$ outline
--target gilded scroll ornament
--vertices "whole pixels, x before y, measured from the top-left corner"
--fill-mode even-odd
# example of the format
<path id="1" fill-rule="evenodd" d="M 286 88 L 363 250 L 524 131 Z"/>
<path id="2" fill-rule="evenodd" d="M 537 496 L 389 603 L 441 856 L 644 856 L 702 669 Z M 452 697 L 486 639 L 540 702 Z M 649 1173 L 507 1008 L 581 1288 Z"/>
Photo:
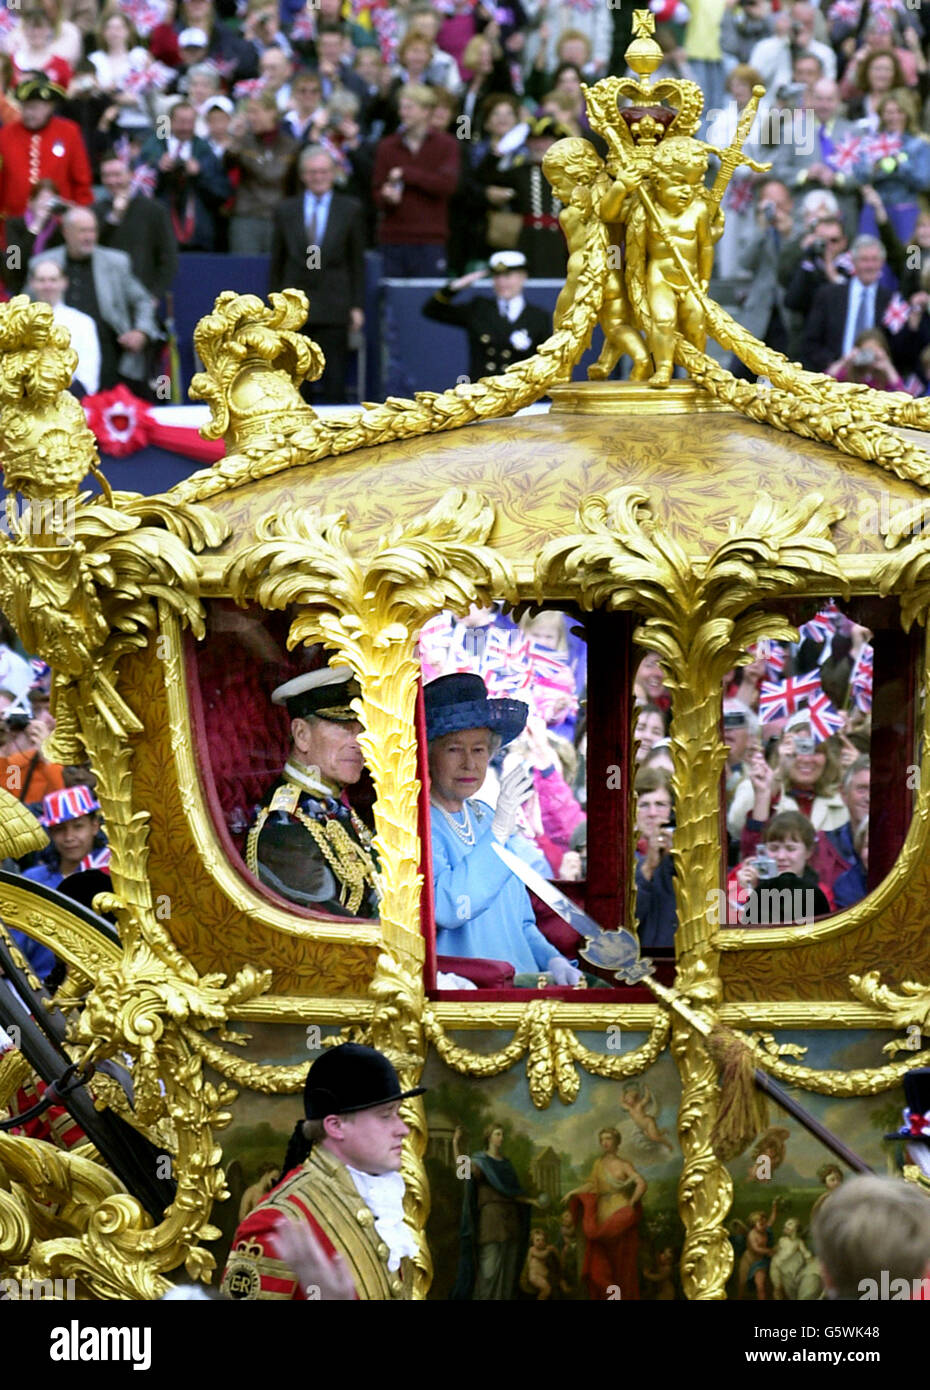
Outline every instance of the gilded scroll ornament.
<path id="1" fill-rule="evenodd" d="M 370 1041 L 393 1059 L 405 1086 L 416 1085 L 425 1057 L 421 1027 L 423 942 L 419 925 L 419 843 L 416 831 L 418 793 L 414 709 L 419 668 L 416 649 L 417 634 L 425 619 L 445 607 L 461 612 L 474 600 L 482 604 L 513 593 L 516 584 L 508 564 L 487 544 L 494 522 L 493 510 L 477 498 L 457 489 L 448 492 L 427 515 L 384 536 L 372 555 L 362 556 L 352 544 L 345 516 L 273 515 L 258 525 L 255 542 L 240 552 L 227 571 L 226 585 L 241 603 L 253 599 L 269 610 L 293 605 L 298 609 L 288 635 L 288 647 L 320 639 L 352 668 L 361 685 L 360 718 L 364 727 L 360 742 L 377 791 L 375 848 L 379 861 L 380 921 L 384 948 L 370 990 L 375 1005 L 369 1027 Z M 404 1154 L 409 1200 L 424 1222 L 429 1201 L 421 1162 L 427 1139 L 421 1107 L 411 1107 L 413 1134 Z M 429 1256 L 424 1243 L 416 1260 L 421 1293 L 429 1278 Z"/>
<path id="2" fill-rule="evenodd" d="M 848 1071 L 826 1070 L 820 1071 L 791 1063 L 756 1043 L 756 1053 L 759 1065 L 777 1079 L 814 1093 L 838 1097 L 865 1096 L 879 1094 L 899 1084 L 906 1072 L 917 1067 L 930 1065 L 930 1051 L 920 1053 L 910 1052 L 908 1059 L 874 1068 L 861 1068 Z"/>
<path id="3" fill-rule="evenodd" d="M 884 1050 L 892 1053 L 907 1048 L 913 1054 L 914 1049 L 910 1042 L 913 1037 L 923 1035 L 930 1037 L 930 986 L 919 982 L 904 980 L 897 991 L 882 983 L 879 971 L 871 971 L 862 976 L 850 975 L 850 986 L 855 997 L 864 1003 L 871 1004 L 888 1014 L 888 1026 L 906 1031 L 909 1035 L 908 1042 L 894 1042 L 887 1044 Z M 920 1063 L 912 1061 L 913 1066 L 929 1064 L 925 1061 Z"/>
<path id="4" fill-rule="evenodd" d="M 570 1103 L 578 1096 L 579 1078 L 573 1064 L 577 1062 L 590 1074 L 614 1080 L 635 1076 L 646 1070 L 661 1054 L 669 1039 L 670 1021 L 667 1013 L 659 1012 L 646 1041 L 628 1052 L 602 1053 L 593 1051 L 580 1042 L 573 1028 L 559 1027 L 554 1020 L 554 1004 L 550 1001 L 534 999 L 525 1008 L 509 1043 L 495 1053 L 475 1052 L 452 1041 L 428 1005 L 423 1013 L 423 1027 L 427 1038 L 445 1064 L 457 1072 L 479 1078 L 499 1075 L 507 1071 L 525 1056 L 531 1097 L 536 1108 L 547 1108 L 557 1091 L 562 1102 Z"/>
<path id="5" fill-rule="evenodd" d="M 307 299 L 301 292 L 291 289 L 270 296 L 270 309 L 254 296 L 225 291 L 216 300 L 213 312 L 198 323 L 193 343 L 206 369 L 191 381 L 191 398 L 207 401 L 213 415 L 203 434 L 210 439 L 224 437 L 230 454 L 245 450 L 253 457 L 282 444 L 293 432 L 310 427 L 317 416 L 301 399 L 298 389 L 302 382 L 320 376 L 324 358 L 315 344 L 298 331 L 307 316 Z"/>

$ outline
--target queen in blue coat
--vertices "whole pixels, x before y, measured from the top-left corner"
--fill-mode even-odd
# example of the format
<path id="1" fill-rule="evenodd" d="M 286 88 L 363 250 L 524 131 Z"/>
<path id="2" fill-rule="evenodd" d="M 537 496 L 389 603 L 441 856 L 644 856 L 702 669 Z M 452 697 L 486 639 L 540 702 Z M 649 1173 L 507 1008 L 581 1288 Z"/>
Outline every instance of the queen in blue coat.
<path id="1" fill-rule="evenodd" d="M 490 699 L 481 676 L 455 673 L 430 682 L 424 689 L 430 777 L 431 823 L 437 955 L 508 962 L 517 974 L 547 972 L 556 985 L 574 985 L 581 973 L 556 951 L 537 928 L 530 898 L 522 883 L 493 850 L 494 843 L 507 845 L 519 854 L 523 848 L 515 831 L 518 808 L 533 789 L 532 775 L 520 765 L 502 778 L 496 809 L 477 799 L 492 753 L 522 732 L 529 711 L 525 703 L 510 699 Z"/>

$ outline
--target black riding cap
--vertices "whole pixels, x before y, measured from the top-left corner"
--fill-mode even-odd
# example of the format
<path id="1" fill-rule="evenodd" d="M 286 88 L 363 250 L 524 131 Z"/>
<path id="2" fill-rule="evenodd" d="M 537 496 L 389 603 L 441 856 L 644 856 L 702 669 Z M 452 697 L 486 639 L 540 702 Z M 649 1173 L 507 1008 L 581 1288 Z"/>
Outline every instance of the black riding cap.
<path id="1" fill-rule="evenodd" d="M 305 1084 L 304 1097 L 305 1116 L 309 1120 L 322 1120 L 328 1115 L 347 1114 L 421 1095 L 427 1089 L 421 1086 L 401 1092 L 399 1076 L 391 1063 L 380 1051 L 359 1044 L 346 1043 L 325 1051 L 312 1065 Z"/>

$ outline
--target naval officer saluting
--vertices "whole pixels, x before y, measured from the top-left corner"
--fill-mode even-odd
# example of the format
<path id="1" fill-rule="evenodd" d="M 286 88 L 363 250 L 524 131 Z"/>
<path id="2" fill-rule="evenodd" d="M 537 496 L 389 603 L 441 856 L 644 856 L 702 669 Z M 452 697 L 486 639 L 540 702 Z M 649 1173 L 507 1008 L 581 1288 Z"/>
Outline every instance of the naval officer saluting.
<path id="1" fill-rule="evenodd" d="M 451 304 L 453 295 L 487 277 L 486 270 L 478 270 L 449 283 L 431 297 L 422 308 L 423 315 L 431 320 L 465 329 L 468 333 L 470 356 L 469 372 L 472 382 L 485 376 L 503 373 L 512 364 L 534 355 L 553 330 L 551 315 L 544 310 L 525 301 L 523 291 L 527 276 L 525 255 L 517 251 L 500 251 L 491 256 L 489 266 L 493 279 L 495 298 L 477 297 L 462 305 Z"/>
<path id="2" fill-rule="evenodd" d="M 274 891 L 300 905 L 343 916 L 369 918 L 377 916 L 377 870 L 370 831 L 349 806 L 345 789 L 359 781 L 365 765 L 358 737 L 363 727 L 350 702 L 362 694 L 349 666 L 335 664 L 297 677 L 272 691 L 272 703 L 286 705 L 291 721 L 291 750 L 281 775 L 266 795 L 247 837 L 246 861 L 252 872 Z"/>

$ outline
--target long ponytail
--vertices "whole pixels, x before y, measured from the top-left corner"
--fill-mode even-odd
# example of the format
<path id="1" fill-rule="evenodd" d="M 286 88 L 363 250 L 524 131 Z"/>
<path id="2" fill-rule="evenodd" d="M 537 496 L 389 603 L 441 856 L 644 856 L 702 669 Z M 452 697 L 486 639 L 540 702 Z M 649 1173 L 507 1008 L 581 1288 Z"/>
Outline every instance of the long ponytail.
<path id="1" fill-rule="evenodd" d="M 309 1156 L 312 1145 L 305 1132 L 308 1122 L 302 1119 L 296 1123 L 287 1147 L 281 1171 L 282 1177 L 304 1163 Z"/>

